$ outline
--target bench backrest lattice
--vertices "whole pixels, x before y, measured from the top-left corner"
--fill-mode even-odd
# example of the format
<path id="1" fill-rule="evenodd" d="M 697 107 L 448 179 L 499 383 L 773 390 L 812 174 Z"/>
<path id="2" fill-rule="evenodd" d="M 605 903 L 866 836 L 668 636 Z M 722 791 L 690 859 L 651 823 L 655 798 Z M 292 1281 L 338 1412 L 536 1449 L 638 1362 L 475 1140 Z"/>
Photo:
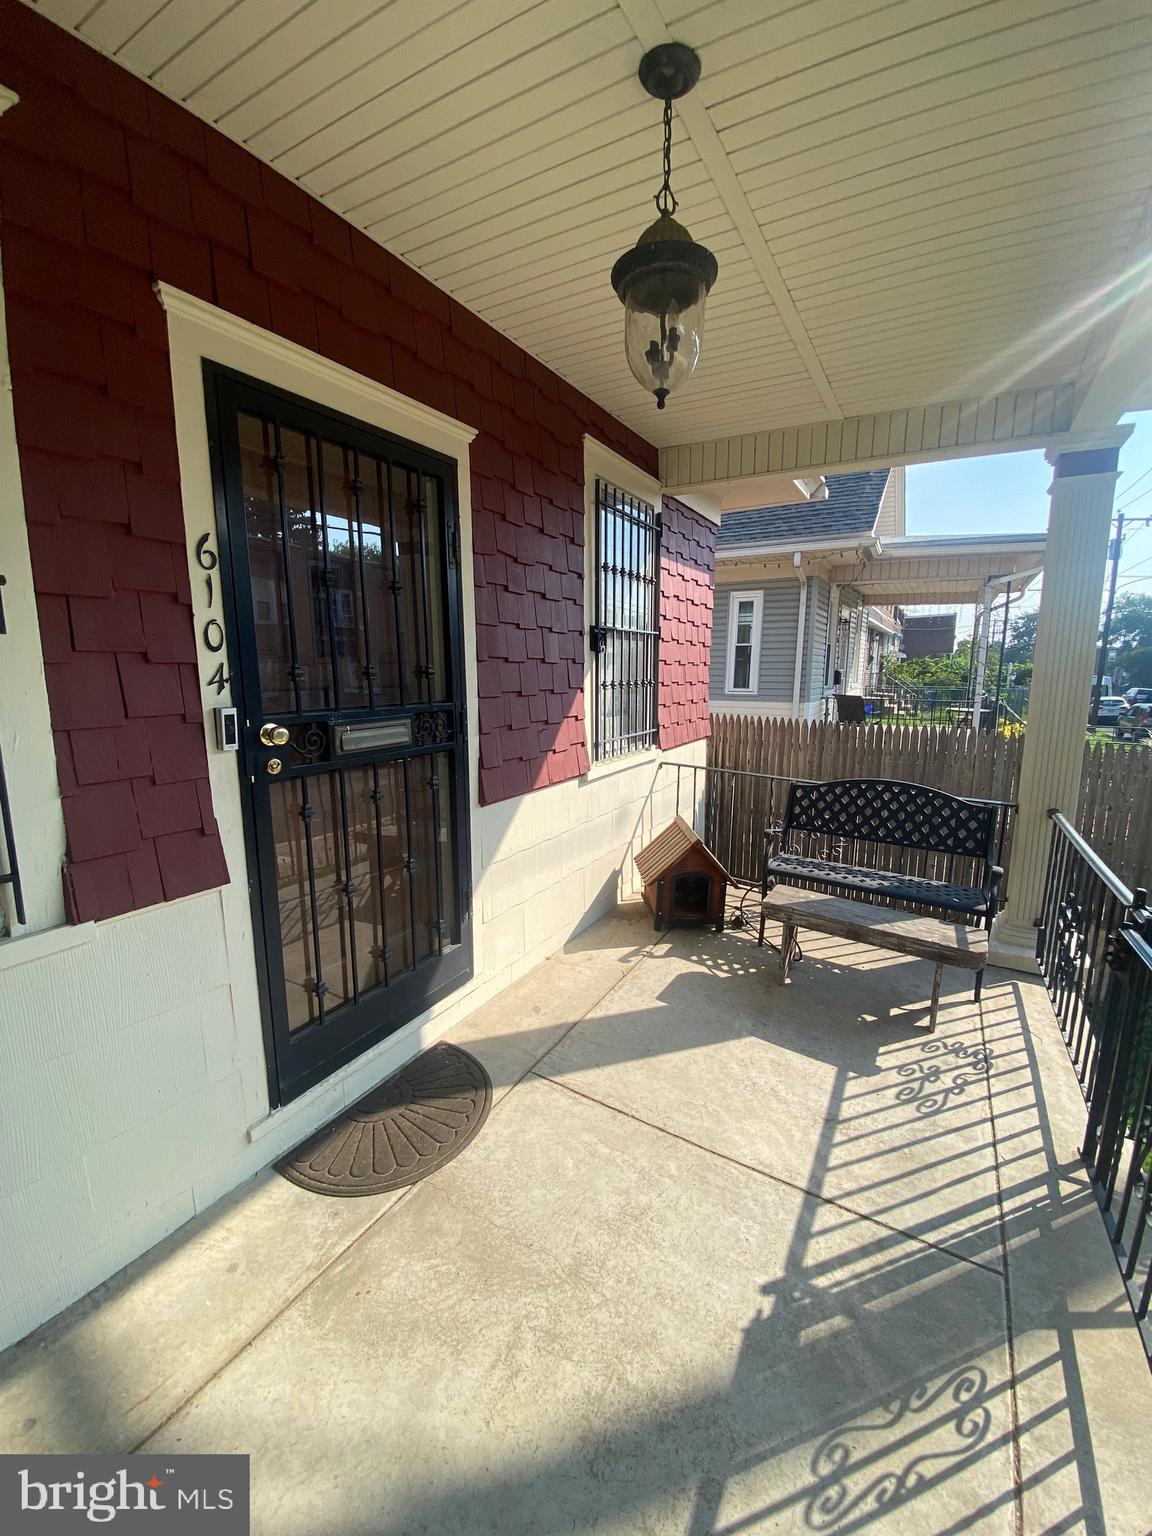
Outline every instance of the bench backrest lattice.
<path id="1" fill-rule="evenodd" d="M 888 780 L 846 779 L 818 782 L 795 782 L 791 785 L 781 831 L 783 845 L 793 833 L 821 834 L 836 839 L 872 842 L 994 863 L 999 811 L 997 804 L 964 799 L 927 786 Z"/>

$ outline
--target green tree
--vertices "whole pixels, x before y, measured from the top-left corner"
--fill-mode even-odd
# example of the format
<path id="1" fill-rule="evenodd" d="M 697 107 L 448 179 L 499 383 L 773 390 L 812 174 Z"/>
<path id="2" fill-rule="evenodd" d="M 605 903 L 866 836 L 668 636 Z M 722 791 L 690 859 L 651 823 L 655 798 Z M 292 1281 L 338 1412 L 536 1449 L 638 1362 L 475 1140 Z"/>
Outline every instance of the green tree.
<path id="1" fill-rule="evenodd" d="M 1152 649 L 1152 595 L 1137 593 L 1128 593 L 1120 597 L 1115 603 L 1110 632 L 1110 645 L 1117 648 L 1134 649 Z"/>
<path id="2" fill-rule="evenodd" d="M 891 676 L 903 681 L 914 684 L 951 687 L 966 685 L 969 676 L 971 652 L 971 641 L 963 640 L 950 655 L 918 658 L 892 663 L 887 670 Z M 989 647 L 988 667 L 993 676 L 999 650 Z"/>
<path id="3" fill-rule="evenodd" d="M 966 688 L 970 680 L 972 648 L 970 639 L 960 641 L 950 656 L 918 658 L 890 663 L 886 669 L 886 674 L 899 680 L 916 685 L 940 688 Z M 999 667 L 1000 645 L 994 642 L 988 645 L 985 673 L 985 697 L 991 696 L 994 691 Z"/>
<path id="4" fill-rule="evenodd" d="M 1123 676 L 1123 682 L 1115 685 L 1121 687 L 1145 687 L 1152 686 L 1152 648 L 1139 648 L 1122 651 L 1117 657 L 1114 667 L 1114 674 Z"/>
<path id="5" fill-rule="evenodd" d="M 1032 662 L 1035 652 L 1038 609 L 1019 614 L 1011 623 L 1005 654 L 1005 661 L 1018 665 Z"/>

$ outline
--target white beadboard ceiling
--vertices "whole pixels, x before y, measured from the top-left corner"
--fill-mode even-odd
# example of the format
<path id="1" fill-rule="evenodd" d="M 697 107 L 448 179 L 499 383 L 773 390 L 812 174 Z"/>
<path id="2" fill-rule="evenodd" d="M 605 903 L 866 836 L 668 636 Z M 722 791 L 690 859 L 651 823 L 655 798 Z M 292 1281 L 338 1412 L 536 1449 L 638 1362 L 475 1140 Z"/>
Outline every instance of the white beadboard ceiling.
<path id="1" fill-rule="evenodd" d="M 1102 347 L 1093 295 L 1142 253 L 1152 176 L 1152 10 L 1141 0 L 455 0 L 40 0 L 36 8 L 185 105 L 304 186 L 660 446 L 1079 379 Z M 660 105 L 644 94 L 634 72 L 645 47 L 673 36 L 697 47 L 704 63 L 700 87 L 677 107 L 674 182 L 684 223 L 717 254 L 721 272 L 709 304 L 703 357 L 694 377 L 659 414 L 623 362 L 621 310 L 607 279 L 613 261 L 650 219 L 659 170 Z"/>

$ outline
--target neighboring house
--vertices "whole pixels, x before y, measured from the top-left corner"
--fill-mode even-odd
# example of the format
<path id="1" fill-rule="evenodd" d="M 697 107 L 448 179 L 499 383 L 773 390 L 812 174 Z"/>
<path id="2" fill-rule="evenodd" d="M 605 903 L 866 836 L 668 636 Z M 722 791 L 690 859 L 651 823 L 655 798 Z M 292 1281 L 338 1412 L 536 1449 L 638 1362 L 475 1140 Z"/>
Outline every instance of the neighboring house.
<path id="1" fill-rule="evenodd" d="M 904 654 L 909 660 L 949 656 L 955 648 L 958 614 L 954 612 L 906 616 L 904 623 Z"/>
<path id="2" fill-rule="evenodd" d="M 717 712 L 823 718 L 825 699 L 835 692 L 861 693 L 877 685 L 885 654 L 899 648 L 901 628 L 899 610 L 870 603 L 858 588 L 832 580 L 834 568 L 855 562 L 881 538 L 904 534 L 904 469 L 876 469 L 827 477 L 813 498 L 792 504 L 724 513 L 717 536 L 716 593 L 711 665 L 710 707 Z"/>
<path id="3" fill-rule="evenodd" d="M 710 675 L 711 712 L 816 720 L 834 717 L 834 694 L 868 694 L 879 687 L 886 656 L 901 651 L 905 607 L 912 604 L 975 604 L 987 616 L 1006 590 L 1019 593 L 1039 574 L 1045 546 L 1044 534 L 908 536 L 905 531 L 905 470 L 876 468 L 792 483 L 809 499 L 749 509 L 724 509 L 716 543 L 716 588 Z M 985 649 L 991 633 L 987 621 L 978 630 Z"/>

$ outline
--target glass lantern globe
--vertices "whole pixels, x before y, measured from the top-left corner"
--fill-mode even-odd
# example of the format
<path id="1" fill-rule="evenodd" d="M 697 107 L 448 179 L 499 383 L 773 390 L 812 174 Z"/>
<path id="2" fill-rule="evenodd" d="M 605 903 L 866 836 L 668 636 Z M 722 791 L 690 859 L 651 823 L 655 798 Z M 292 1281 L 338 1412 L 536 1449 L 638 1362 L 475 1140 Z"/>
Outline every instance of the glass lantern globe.
<path id="1" fill-rule="evenodd" d="M 612 271 L 612 284 L 625 309 L 625 353 L 633 375 L 641 385 L 655 395 L 659 410 L 664 408 L 667 396 L 690 376 L 699 360 L 706 298 L 718 272 L 716 259 L 706 248 L 694 242 L 686 228 L 664 212 L 641 236 L 635 247 L 619 258 Z"/>

